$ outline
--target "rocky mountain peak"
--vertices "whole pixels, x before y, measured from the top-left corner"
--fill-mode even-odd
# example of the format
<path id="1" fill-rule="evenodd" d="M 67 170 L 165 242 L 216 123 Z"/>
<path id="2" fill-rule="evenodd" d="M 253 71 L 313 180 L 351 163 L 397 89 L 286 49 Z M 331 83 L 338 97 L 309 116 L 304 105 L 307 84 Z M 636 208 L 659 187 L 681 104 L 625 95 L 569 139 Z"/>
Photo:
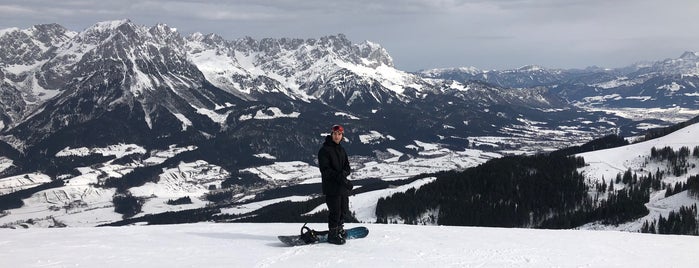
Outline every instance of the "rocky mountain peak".
<path id="1" fill-rule="evenodd" d="M 63 43 L 67 41 L 71 38 L 77 34 L 68 30 L 62 26 L 58 24 L 53 23 L 51 24 L 44 24 L 36 25 L 31 28 L 33 35 L 37 40 L 45 44 L 55 46 L 59 46 Z"/>
<path id="2" fill-rule="evenodd" d="M 218 47 L 227 46 L 227 42 L 222 36 L 215 34 L 212 33 L 208 34 L 203 34 L 198 32 L 192 34 L 186 38 L 187 42 L 190 43 L 197 43 L 204 44 L 209 47 Z"/>
<path id="3" fill-rule="evenodd" d="M 684 59 L 695 60 L 699 59 L 699 53 L 697 52 L 685 51 L 680 57 L 680 59 Z"/>
<path id="4" fill-rule="evenodd" d="M 352 42 L 343 34 L 336 34 L 338 35 L 333 35 L 322 37 L 319 40 L 319 44 L 326 47 L 331 48 L 336 51 L 337 51 L 348 48 L 352 46 Z"/>
<path id="5" fill-rule="evenodd" d="M 127 18 L 122 20 L 116 20 L 99 22 L 81 32 L 74 41 L 77 43 L 92 45 L 98 45 L 106 43 L 114 42 L 131 43 L 141 45 L 156 45 L 160 47 L 173 45 L 180 46 L 184 45 L 185 40 L 179 33 L 176 28 L 172 28 L 165 24 L 160 24 L 150 27 L 136 25 Z"/>
<path id="6" fill-rule="evenodd" d="M 640 75 L 656 74 L 659 75 L 686 75 L 695 76 L 699 75 L 699 53 L 686 51 L 678 58 L 672 59 L 668 59 L 650 64 L 650 65 L 644 68 L 639 68 L 639 71 L 635 74 Z"/>
<path id="7" fill-rule="evenodd" d="M 179 33 L 176 28 L 172 28 L 164 24 L 159 24 L 152 27 L 148 30 L 150 36 L 154 38 L 160 42 L 170 44 L 176 44 L 180 46 L 184 45 L 185 40 Z"/>
<path id="8" fill-rule="evenodd" d="M 127 19 L 122 20 L 107 21 L 99 22 L 81 32 L 78 36 L 78 40 L 83 43 L 96 44 L 105 40 L 111 36 L 117 31 L 120 31 L 130 36 L 134 35 L 136 26 L 130 22 L 131 21 Z"/>
<path id="9" fill-rule="evenodd" d="M 0 31 L 0 64 L 13 65 L 28 65 L 33 64 L 38 60 L 45 59 L 51 56 L 52 50 L 66 42 L 76 34 L 57 24 L 44 24 L 34 26 L 28 29 L 21 30 L 17 28 L 4 29 Z"/>
<path id="10" fill-rule="evenodd" d="M 383 64 L 389 67 L 394 67 L 393 60 L 389 54 L 387 50 L 378 44 L 370 41 L 365 41 L 363 44 L 359 45 L 360 53 L 360 57 L 368 59 L 367 65 L 370 67 L 375 68 Z"/>

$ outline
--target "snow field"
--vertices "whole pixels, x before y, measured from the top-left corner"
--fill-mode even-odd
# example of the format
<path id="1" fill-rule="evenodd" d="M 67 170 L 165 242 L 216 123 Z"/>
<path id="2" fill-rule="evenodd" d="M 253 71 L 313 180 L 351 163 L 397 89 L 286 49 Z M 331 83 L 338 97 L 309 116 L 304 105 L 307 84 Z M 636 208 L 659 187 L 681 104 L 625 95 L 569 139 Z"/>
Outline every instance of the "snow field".
<path id="1" fill-rule="evenodd" d="M 0 229 L 0 264 L 4 267 L 199 267 L 538 267 L 696 267 L 695 252 L 699 245 L 699 238 L 687 236 L 655 235 L 608 231 L 550 230 L 365 224 L 371 232 L 367 238 L 348 241 L 345 245 L 320 244 L 286 248 L 275 236 L 297 233 L 301 225 L 284 223 L 258 224 L 232 224 L 198 223 L 194 224 L 118 227 L 41 229 L 19 230 Z M 324 229 L 324 224 L 310 224 L 311 229 Z"/>

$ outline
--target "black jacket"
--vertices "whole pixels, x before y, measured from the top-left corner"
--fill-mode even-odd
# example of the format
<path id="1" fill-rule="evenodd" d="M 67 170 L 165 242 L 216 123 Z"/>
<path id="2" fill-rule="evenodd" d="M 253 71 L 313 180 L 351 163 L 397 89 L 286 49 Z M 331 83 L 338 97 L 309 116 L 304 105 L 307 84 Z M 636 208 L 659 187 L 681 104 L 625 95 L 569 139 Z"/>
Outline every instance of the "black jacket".
<path id="1" fill-rule="evenodd" d="M 322 177 L 322 190 L 324 195 L 349 195 L 350 192 L 353 186 L 347 178 L 351 171 L 348 159 L 346 152 L 342 146 L 332 141 L 332 138 L 329 134 L 318 153 L 318 159 L 319 167 Z"/>

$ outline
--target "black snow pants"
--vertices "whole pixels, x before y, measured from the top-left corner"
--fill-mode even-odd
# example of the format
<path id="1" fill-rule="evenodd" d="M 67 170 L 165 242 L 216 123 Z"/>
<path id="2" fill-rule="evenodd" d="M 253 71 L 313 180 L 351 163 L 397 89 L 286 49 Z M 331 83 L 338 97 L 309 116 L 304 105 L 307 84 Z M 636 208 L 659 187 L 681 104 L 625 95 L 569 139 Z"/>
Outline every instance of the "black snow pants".
<path id="1" fill-rule="evenodd" d="M 343 226 L 346 215 L 349 211 L 349 197 L 346 195 L 326 195 L 326 202 L 328 209 L 329 213 L 328 224 L 329 229 L 333 229 L 338 227 Z"/>

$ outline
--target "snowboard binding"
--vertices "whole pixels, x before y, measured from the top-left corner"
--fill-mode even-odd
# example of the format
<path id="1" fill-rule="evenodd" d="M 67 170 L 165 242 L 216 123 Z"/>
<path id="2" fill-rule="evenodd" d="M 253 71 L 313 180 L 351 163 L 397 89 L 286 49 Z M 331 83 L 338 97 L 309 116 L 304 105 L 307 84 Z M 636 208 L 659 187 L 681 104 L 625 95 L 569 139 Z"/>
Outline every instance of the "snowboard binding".
<path id="1" fill-rule="evenodd" d="M 306 226 L 306 222 L 301 229 L 300 234 L 300 238 L 307 244 L 317 243 L 319 240 L 318 235 L 316 231 Z"/>
<path id="2" fill-rule="evenodd" d="M 290 246 L 294 246 L 309 245 L 321 243 L 333 243 L 328 239 L 329 237 L 330 231 L 317 231 L 307 227 L 305 223 L 301 230 L 300 235 L 278 236 L 279 240 L 286 245 Z M 365 227 L 361 226 L 359 227 L 354 227 L 346 230 L 345 238 L 340 237 L 340 239 L 346 240 L 357 239 L 367 237 L 369 230 Z M 339 236 L 339 233 L 334 234 Z"/>

